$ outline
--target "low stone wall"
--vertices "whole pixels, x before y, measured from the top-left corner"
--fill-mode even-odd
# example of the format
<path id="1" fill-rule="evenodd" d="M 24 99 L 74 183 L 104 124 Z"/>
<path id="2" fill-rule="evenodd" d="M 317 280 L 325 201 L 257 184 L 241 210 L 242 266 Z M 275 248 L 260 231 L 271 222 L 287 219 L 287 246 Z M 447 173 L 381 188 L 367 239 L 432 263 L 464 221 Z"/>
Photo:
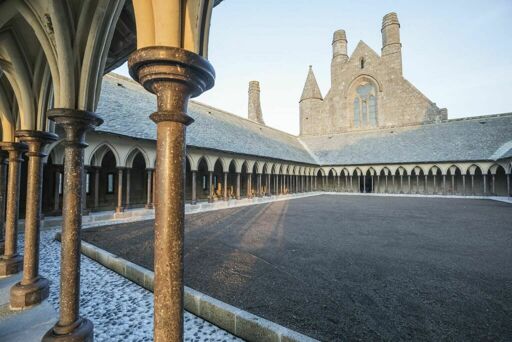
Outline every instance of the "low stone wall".
<path id="1" fill-rule="evenodd" d="M 207 295 L 187 287 L 185 287 L 184 300 L 185 311 L 186 310 L 239 337 L 245 340 L 250 341 L 290 342 L 294 341 L 301 342 L 313 342 L 318 340 L 316 340 L 258 316 L 220 301 Z M 144 288 L 153 292 L 154 272 L 126 260 L 86 242 L 81 241 L 81 253 Z M 60 233 L 57 233 L 55 238 L 60 241 Z"/>

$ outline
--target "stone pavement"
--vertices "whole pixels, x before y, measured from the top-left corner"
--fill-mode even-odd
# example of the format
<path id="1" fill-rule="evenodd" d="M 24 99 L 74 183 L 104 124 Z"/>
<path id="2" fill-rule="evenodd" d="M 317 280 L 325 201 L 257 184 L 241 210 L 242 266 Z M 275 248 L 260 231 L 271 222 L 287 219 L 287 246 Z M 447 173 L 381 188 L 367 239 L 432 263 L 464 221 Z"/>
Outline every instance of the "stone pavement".
<path id="1" fill-rule="evenodd" d="M 81 314 L 93 322 L 95 329 L 95 341 L 151 341 L 153 325 L 153 294 L 82 255 L 81 284 Z M 41 316 L 42 311 L 47 315 L 52 312 L 57 316 L 58 308 L 59 274 L 60 256 L 60 243 L 54 240 L 55 230 L 41 232 L 41 261 L 40 274 L 50 279 L 50 296 L 46 304 L 27 311 L 23 313 L 32 315 L 21 321 L 13 312 L 6 312 L 6 307 L 0 310 L 0 341 L 33 341 L 26 336 L 26 329 L 34 320 L 45 323 Z M 240 341 L 236 337 L 185 311 L 185 341 Z M 46 316 L 46 321 L 52 321 L 41 329 L 44 333 L 47 326 L 52 326 L 53 321 Z M 20 323 L 17 327 L 13 327 L 12 322 Z"/>

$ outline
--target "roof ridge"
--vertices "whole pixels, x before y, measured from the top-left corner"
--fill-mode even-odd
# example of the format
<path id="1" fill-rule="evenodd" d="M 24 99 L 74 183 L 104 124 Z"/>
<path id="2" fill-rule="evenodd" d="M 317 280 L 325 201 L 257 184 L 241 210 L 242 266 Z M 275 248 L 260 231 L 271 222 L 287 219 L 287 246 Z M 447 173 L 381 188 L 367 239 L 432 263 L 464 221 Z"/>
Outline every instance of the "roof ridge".
<path id="1" fill-rule="evenodd" d="M 251 124 L 252 124 L 273 130 L 287 135 L 293 138 L 298 138 L 298 136 L 276 128 L 256 122 L 244 117 L 238 115 L 219 108 L 209 105 L 199 101 L 193 100 L 191 100 L 192 103 L 203 107 L 209 108 L 222 113 L 225 114 L 229 115 L 241 120 L 246 121 Z"/>

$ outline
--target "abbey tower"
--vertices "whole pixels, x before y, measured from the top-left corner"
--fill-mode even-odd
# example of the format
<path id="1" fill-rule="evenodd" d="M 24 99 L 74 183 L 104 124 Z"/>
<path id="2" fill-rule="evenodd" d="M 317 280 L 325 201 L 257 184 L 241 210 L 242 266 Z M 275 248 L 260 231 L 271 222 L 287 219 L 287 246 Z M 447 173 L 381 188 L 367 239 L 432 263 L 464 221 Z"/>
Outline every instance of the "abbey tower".
<path id="1" fill-rule="evenodd" d="M 384 16 L 382 23 L 382 49 L 380 55 L 361 40 L 349 58 L 347 51 L 347 38 L 344 30 L 338 30 L 333 34 L 332 48 L 333 54 L 331 64 L 331 87 L 324 99 L 315 78 L 311 65 L 300 101 L 300 135 L 317 135 L 376 129 L 395 126 L 404 126 L 447 120 L 447 110 L 439 108 L 402 76 L 402 45 L 400 39 L 400 24 L 396 13 L 389 13 Z"/>

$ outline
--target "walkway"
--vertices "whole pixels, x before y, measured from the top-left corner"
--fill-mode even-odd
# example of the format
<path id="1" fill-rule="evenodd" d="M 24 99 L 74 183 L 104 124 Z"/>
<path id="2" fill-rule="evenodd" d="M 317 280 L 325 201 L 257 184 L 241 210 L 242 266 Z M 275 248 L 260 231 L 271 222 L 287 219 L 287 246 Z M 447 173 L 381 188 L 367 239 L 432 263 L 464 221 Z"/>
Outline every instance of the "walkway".
<path id="1" fill-rule="evenodd" d="M 95 329 L 95 341 L 151 341 L 153 325 L 153 294 L 82 255 L 81 286 L 81 314 L 93 322 Z M 56 230 L 41 232 L 41 261 L 40 274 L 50 279 L 50 296 L 48 301 L 56 312 L 58 308 L 60 243 L 53 240 Z M 238 341 L 239 339 L 201 319 L 185 311 L 185 341 Z M 1 328 L 9 316 L 0 314 L 0 342 L 5 331 Z M 13 342 L 14 337 L 10 336 L 9 340 Z M 45 308 L 48 313 L 51 308 Z M 18 341 L 27 341 L 25 338 Z M 19 331 L 21 335 L 25 331 Z"/>

